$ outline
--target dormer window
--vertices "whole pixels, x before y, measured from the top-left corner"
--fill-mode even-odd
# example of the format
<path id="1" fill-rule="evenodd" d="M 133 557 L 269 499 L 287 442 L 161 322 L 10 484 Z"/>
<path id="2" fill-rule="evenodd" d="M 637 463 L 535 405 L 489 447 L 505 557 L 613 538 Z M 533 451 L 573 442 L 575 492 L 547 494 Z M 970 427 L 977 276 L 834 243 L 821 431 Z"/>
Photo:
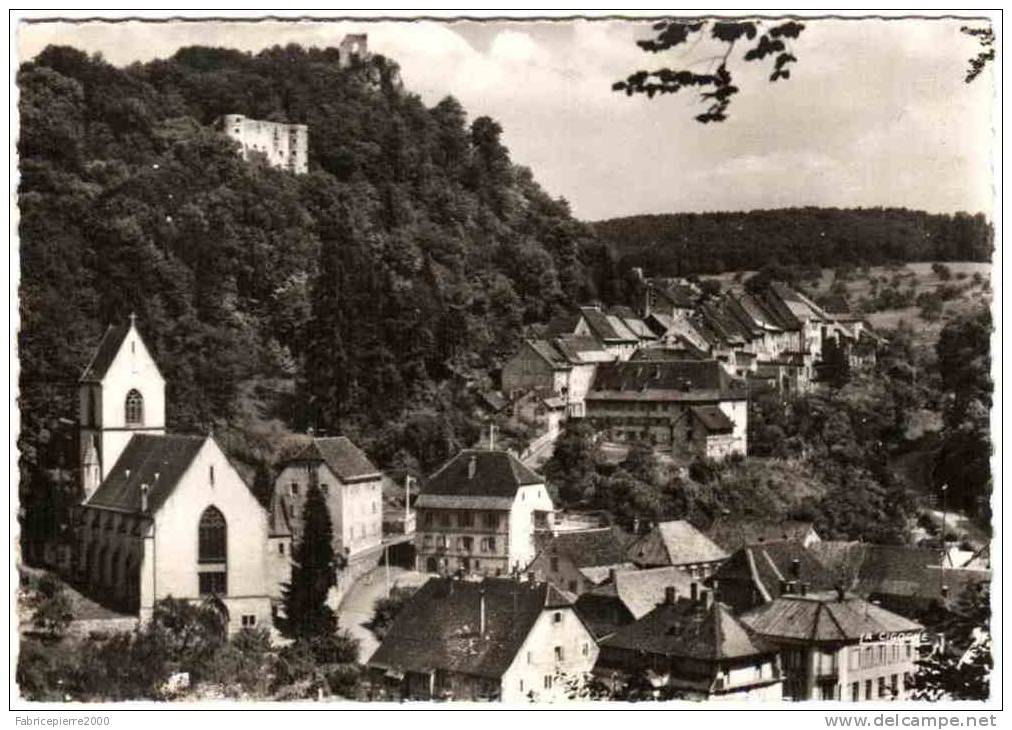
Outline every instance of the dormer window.
<path id="1" fill-rule="evenodd" d="M 128 426 L 136 426 L 143 425 L 144 419 L 144 409 L 143 396 L 135 389 L 131 389 L 126 396 L 125 405 L 125 421 Z"/>

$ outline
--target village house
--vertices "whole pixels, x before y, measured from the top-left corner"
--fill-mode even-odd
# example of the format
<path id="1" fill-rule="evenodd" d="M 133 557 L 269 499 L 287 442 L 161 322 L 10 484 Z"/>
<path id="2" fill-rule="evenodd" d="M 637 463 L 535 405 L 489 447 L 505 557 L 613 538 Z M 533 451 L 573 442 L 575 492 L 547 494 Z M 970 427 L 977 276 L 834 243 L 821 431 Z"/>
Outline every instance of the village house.
<path id="1" fill-rule="evenodd" d="M 415 503 L 417 528 L 416 537 L 417 569 L 429 573 L 463 573 L 491 576 L 506 575 L 522 570 L 536 555 L 536 534 L 551 534 L 554 507 L 542 476 L 532 471 L 509 452 L 486 449 L 466 449 L 457 454 L 430 476 Z"/>
<path id="2" fill-rule="evenodd" d="M 514 416 L 517 416 L 516 405 L 531 395 L 540 401 L 561 399 L 564 410 L 563 417 L 582 417 L 585 412 L 584 399 L 592 381 L 597 363 L 611 361 L 617 357 L 593 336 L 568 335 L 547 339 L 529 339 L 524 341 L 518 351 L 503 367 L 501 378 L 502 390 L 506 397 L 514 406 Z"/>
<path id="3" fill-rule="evenodd" d="M 742 615 L 741 619 L 753 633 L 779 647 L 784 674 L 784 698 L 794 700 L 842 700 L 847 701 L 900 700 L 908 698 L 910 681 L 916 670 L 922 625 L 840 590 L 810 593 L 801 585 Z"/>
<path id="4" fill-rule="evenodd" d="M 645 280 L 644 313 L 644 318 L 654 315 L 659 315 L 670 319 L 679 316 L 686 316 L 692 313 L 700 296 L 699 290 L 689 283 L 678 279 L 652 278 Z"/>
<path id="5" fill-rule="evenodd" d="M 671 566 L 679 568 L 689 576 L 702 580 L 713 574 L 723 561 L 727 559 L 728 554 L 705 535 L 685 520 L 659 522 L 645 534 L 630 544 L 626 552 L 627 557 L 640 568 Z"/>
<path id="6" fill-rule="evenodd" d="M 666 697 L 695 700 L 736 700 L 775 701 L 783 698 L 783 683 L 776 646 L 762 638 L 752 635 L 727 607 L 713 601 L 710 593 L 693 582 L 688 596 L 680 596 L 674 587 L 668 588 L 663 602 L 637 621 L 619 628 L 601 642 L 595 673 L 607 682 L 643 676 Z"/>
<path id="7" fill-rule="evenodd" d="M 557 588 L 575 596 L 600 584 L 617 570 L 634 570 L 635 566 L 626 558 L 626 549 L 631 537 L 618 527 L 605 527 L 588 530 L 560 532 L 550 539 L 527 568 L 526 571 L 534 574 L 536 580 L 549 582 Z"/>
<path id="8" fill-rule="evenodd" d="M 275 480 L 272 500 L 284 502 L 296 542 L 301 538 L 304 506 L 309 490 L 314 486 L 319 488 L 327 505 L 333 530 L 333 547 L 335 554 L 350 560 L 361 554 L 379 548 L 383 537 L 383 474 L 347 437 L 314 437 L 292 457 L 284 462 Z"/>
<path id="9" fill-rule="evenodd" d="M 446 699 L 467 701 L 544 702 L 567 699 L 567 679 L 576 682 L 592 670 L 598 655 L 598 645 L 565 596 L 548 583 L 502 578 L 486 578 L 479 582 L 435 577 L 418 590 L 399 612 L 384 639 L 366 665 L 374 686 L 393 698 L 421 700 Z"/>
<path id="10" fill-rule="evenodd" d="M 718 600 L 739 613 L 771 601 L 791 589 L 819 591 L 830 590 L 836 586 L 838 580 L 801 544 L 791 541 L 780 540 L 768 542 L 760 542 L 742 547 L 730 556 L 713 574 L 712 579 Z"/>
<path id="11" fill-rule="evenodd" d="M 602 312 L 599 306 L 585 306 L 579 308 L 575 325 L 569 333 L 580 336 L 592 336 L 602 343 L 607 351 L 611 353 L 619 360 L 628 360 L 640 344 L 640 337 L 625 324 L 620 317 Z"/>
<path id="12" fill-rule="evenodd" d="M 711 455 L 715 458 L 747 453 L 747 392 L 744 382 L 731 377 L 718 362 L 710 360 L 698 361 L 645 361 L 606 363 L 598 366 L 592 386 L 586 397 L 587 416 L 597 428 L 608 432 L 611 438 L 620 441 L 644 441 L 672 451 L 701 456 Z M 706 406 L 716 407 L 721 414 L 715 412 Z"/>
<path id="13" fill-rule="evenodd" d="M 282 582 L 288 580 L 289 564 L 286 556 L 292 539 L 277 516 L 268 514 L 212 436 L 165 435 L 165 383 L 131 316 L 128 324 L 108 328 L 81 380 L 79 401 L 82 451 L 82 483 L 85 499 L 72 515 L 76 544 L 73 573 L 86 592 L 147 621 L 157 600 L 170 596 L 197 601 L 215 597 L 227 610 L 230 629 L 270 625 L 273 601 Z"/>
<path id="14" fill-rule="evenodd" d="M 673 587 L 681 594 L 688 595 L 693 578 L 679 568 L 669 566 L 657 568 L 622 570 L 610 569 L 608 578 L 602 583 L 581 594 L 575 604 L 575 609 L 596 638 L 600 640 L 614 633 L 616 629 L 642 618 L 664 600 L 666 588 Z"/>

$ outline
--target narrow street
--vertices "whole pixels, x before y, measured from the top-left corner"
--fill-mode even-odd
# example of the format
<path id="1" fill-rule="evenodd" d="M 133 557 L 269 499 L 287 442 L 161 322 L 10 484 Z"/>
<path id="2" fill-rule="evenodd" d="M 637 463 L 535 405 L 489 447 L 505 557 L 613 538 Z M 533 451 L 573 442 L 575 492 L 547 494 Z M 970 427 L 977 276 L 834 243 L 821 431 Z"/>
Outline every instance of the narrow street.
<path id="1" fill-rule="evenodd" d="M 386 595 L 388 590 L 388 576 L 386 567 L 380 566 L 361 577 L 344 597 L 338 609 L 339 627 L 346 629 L 361 642 L 360 662 L 365 663 L 377 649 L 378 643 L 375 637 L 366 625 L 371 620 L 375 602 Z M 391 565 L 389 569 L 389 588 L 400 586 L 421 586 L 430 576 Z"/>

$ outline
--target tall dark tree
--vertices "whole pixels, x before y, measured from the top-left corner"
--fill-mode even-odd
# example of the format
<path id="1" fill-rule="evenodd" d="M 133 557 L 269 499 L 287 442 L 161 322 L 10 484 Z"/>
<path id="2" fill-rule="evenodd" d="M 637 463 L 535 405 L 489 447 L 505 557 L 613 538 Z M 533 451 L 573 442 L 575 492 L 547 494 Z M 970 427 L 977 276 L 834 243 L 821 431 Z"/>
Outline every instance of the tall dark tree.
<path id="1" fill-rule="evenodd" d="M 822 380 L 838 390 L 849 381 L 851 373 L 849 360 L 845 351 L 834 338 L 827 338 L 824 342 L 822 352 L 822 361 L 820 369 L 820 376 Z"/>
<path id="2" fill-rule="evenodd" d="M 335 559 L 332 542 L 333 534 L 329 511 L 319 486 L 315 483 L 310 485 L 303 509 L 302 520 L 302 535 L 294 551 L 291 580 L 283 589 L 283 601 L 285 617 L 281 625 L 283 632 L 288 636 L 300 638 L 324 637 L 333 634 L 337 627 L 336 617 L 326 602 L 330 588 L 335 585 Z"/>

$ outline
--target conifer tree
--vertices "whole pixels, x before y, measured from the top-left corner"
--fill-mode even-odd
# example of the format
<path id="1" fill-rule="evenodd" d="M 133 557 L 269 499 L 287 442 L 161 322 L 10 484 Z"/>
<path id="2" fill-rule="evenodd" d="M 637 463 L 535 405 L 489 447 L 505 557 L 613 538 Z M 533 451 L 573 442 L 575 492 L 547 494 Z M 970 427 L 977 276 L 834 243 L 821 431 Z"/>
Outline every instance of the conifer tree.
<path id="1" fill-rule="evenodd" d="M 286 635 L 297 638 L 310 638 L 330 635 L 337 629 L 335 613 L 325 604 L 329 589 L 335 584 L 334 573 L 334 553 L 332 543 L 332 527 L 328 509 L 319 486 L 315 483 L 310 485 L 303 509 L 303 527 L 302 536 L 294 551 L 291 581 L 283 589 L 285 619 L 281 627 Z"/>

